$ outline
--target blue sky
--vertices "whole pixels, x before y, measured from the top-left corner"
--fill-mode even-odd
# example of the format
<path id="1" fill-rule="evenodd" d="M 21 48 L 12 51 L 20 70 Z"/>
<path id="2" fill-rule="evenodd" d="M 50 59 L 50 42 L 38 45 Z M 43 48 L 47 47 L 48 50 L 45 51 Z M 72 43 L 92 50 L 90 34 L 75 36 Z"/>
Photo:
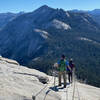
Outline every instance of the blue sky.
<path id="1" fill-rule="evenodd" d="M 54 8 L 62 8 L 66 10 L 76 9 L 83 10 L 87 10 L 100 9 L 100 0 L 0 0 L 0 13 L 5 12 L 16 12 L 14 13 L 22 11 L 28 12 L 33 11 L 39 7 L 43 5 L 47 5 Z"/>

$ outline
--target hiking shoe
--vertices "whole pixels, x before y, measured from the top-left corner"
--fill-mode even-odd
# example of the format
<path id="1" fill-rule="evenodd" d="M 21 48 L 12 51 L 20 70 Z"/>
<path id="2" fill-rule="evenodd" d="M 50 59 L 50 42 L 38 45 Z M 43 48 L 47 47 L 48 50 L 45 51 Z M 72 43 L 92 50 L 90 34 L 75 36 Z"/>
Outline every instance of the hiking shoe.
<path id="1" fill-rule="evenodd" d="M 61 84 L 57 85 L 60 86 L 61 86 Z"/>

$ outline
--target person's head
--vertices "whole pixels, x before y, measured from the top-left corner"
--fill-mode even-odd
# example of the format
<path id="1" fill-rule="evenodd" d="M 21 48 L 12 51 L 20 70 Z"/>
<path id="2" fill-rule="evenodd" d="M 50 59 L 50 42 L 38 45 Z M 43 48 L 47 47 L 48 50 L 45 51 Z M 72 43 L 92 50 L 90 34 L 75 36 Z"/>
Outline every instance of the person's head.
<path id="1" fill-rule="evenodd" d="M 69 63 L 72 63 L 73 61 L 72 57 L 69 61 Z"/>
<path id="2" fill-rule="evenodd" d="M 61 57 L 61 59 L 65 59 L 65 55 L 63 54 Z"/>

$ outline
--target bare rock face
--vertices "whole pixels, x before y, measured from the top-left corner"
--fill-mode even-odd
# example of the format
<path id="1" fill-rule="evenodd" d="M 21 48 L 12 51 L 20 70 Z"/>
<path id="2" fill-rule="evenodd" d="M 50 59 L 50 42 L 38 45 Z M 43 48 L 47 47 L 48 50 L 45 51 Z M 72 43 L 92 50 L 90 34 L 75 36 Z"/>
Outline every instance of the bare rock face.
<path id="1" fill-rule="evenodd" d="M 46 25 L 46 28 L 51 27 L 55 27 L 56 29 L 69 30 L 71 29 L 71 27 L 65 23 L 56 19 L 54 19 L 54 20 Z"/>
<path id="2" fill-rule="evenodd" d="M 32 100 L 32 95 L 36 95 L 45 85 L 42 83 L 47 83 L 47 80 L 48 82 L 50 77 L 43 73 L 33 69 L 30 69 L 26 67 L 18 65 L 17 62 L 16 61 L 9 60 L 9 61 L 8 63 L 8 59 L 2 58 L 0 60 L 0 100 Z M 60 100 L 60 98 L 56 93 L 51 90 L 50 91 L 47 96 L 46 95 L 47 100 Z M 50 89 L 48 87 L 41 92 L 41 93 L 36 96 L 36 100 L 42 100 L 45 96 L 45 92 Z M 17 63 L 15 64 L 14 64 L 15 62 Z M 14 62 L 14 63 L 10 63 L 13 62 Z"/>
<path id="3" fill-rule="evenodd" d="M 11 64 L 19 65 L 19 63 L 17 61 L 6 58 L 4 58 L 1 56 L 0 55 L 0 60 L 6 62 L 7 62 Z"/>
<path id="4" fill-rule="evenodd" d="M 42 99 L 49 100 L 66 100 L 67 97 L 69 99 L 67 100 L 72 100 L 73 96 L 73 91 L 75 92 L 74 95 L 74 100 L 78 100 L 80 97 L 80 100 L 100 100 L 100 88 L 98 88 L 84 84 L 77 82 L 77 81 L 71 85 L 67 85 L 67 88 L 57 87 L 58 89 L 58 91 L 52 91 L 52 89 L 50 89 L 54 87 L 54 78 L 45 74 L 45 73 L 40 72 L 34 69 L 30 69 L 26 67 L 22 66 L 12 63 L 10 62 L 14 62 L 18 63 L 15 61 L 4 58 L 1 58 L 0 61 L 0 100 L 32 100 L 32 97 L 33 99 L 35 95 L 36 100 L 44 100 Z M 58 83 L 58 79 L 56 77 L 55 81 L 55 85 L 59 84 Z M 43 83 L 47 83 L 48 84 L 43 84 Z M 10 60 L 9 61 L 9 62 L 6 61 Z"/>

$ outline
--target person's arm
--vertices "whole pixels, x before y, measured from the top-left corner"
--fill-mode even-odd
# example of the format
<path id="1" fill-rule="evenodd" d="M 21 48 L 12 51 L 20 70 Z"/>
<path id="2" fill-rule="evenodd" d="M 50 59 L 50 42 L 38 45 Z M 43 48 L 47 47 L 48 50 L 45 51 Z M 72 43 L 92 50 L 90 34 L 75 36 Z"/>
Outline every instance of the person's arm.
<path id="1" fill-rule="evenodd" d="M 71 72 L 71 69 L 69 65 L 69 63 L 70 62 L 66 61 L 66 65 Z"/>
<path id="2" fill-rule="evenodd" d="M 72 71 L 69 65 L 66 67 L 68 67 L 70 71 Z"/>

